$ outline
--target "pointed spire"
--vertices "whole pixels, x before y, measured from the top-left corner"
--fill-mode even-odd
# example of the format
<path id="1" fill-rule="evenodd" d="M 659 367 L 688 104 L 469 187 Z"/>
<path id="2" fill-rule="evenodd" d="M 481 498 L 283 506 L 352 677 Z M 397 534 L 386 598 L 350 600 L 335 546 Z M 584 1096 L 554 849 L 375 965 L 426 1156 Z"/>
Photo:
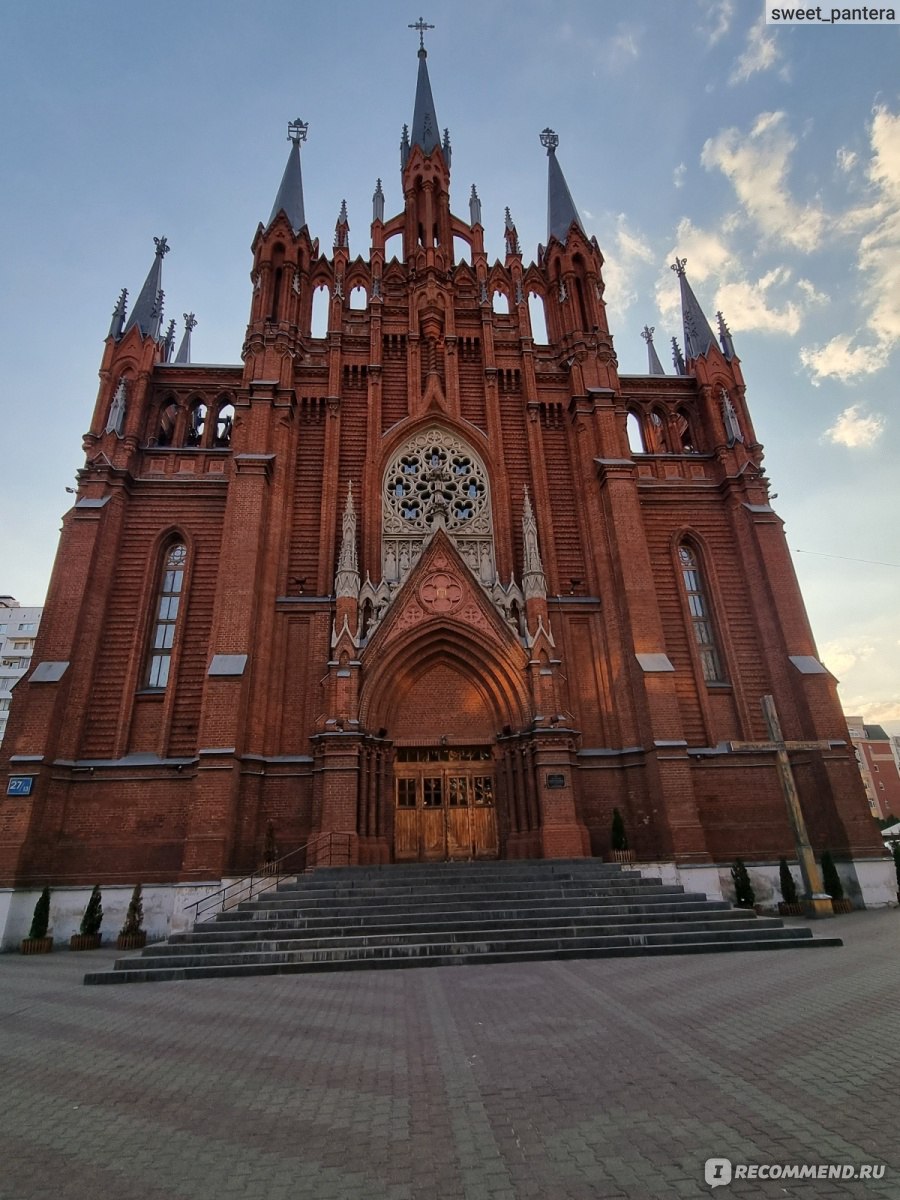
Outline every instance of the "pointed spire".
<path id="1" fill-rule="evenodd" d="M 401 159 L 401 168 L 405 168 L 407 162 L 409 157 L 410 151 L 409 128 L 407 124 L 403 124 L 400 147 Z"/>
<path id="2" fill-rule="evenodd" d="M 539 551 L 536 521 L 533 512 L 527 485 L 525 485 L 522 523 L 524 556 L 523 571 L 523 591 L 526 600 L 538 597 L 546 597 L 546 581 Z"/>
<path id="3" fill-rule="evenodd" d="M 664 375 L 665 371 L 660 361 L 653 342 L 653 335 L 656 328 L 645 325 L 641 335 L 647 344 L 648 354 L 648 373 L 652 375 Z"/>
<path id="4" fill-rule="evenodd" d="M 335 228 L 334 248 L 349 249 L 349 226 L 346 201 L 345 199 L 341 201 L 341 206 Z"/>
<path id="5" fill-rule="evenodd" d="M 428 24 L 420 17 L 416 23 L 408 26 L 420 33 L 420 47 L 418 53 L 418 73 L 411 136 L 411 144 L 420 146 L 426 156 L 440 145 L 439 127 L 436 115 L 427 66 L 427 52 L 424 46 L 424 32 L 435 27 Z"/>
<path id="6" fill-rule="evenodd" d="M 676 258 L 675 262 L 670 267 L 678 276 L 680 284 L 686 359 L 690 360 L 707 354 L 711 346 L 715 345 L 715 337 L 686 277 L 685 268 L 687 260 Z"/>
<path id="7" fill-rule="evenodd" d="M 335 595 L 358 598 L 360 585 L 356 544 L 356 516 L 352 490 L 352 482 L 349 482 L 342 522 L 342 539 L 335 581 Z"/>
<path id="8" fill-rule="evenodd" d="M 122 288 L 113 312 L 108 337 L 112 337 L 117 341 L 122 335 L 126 312 L 126 308 L 128 292 L 127 288 Z"/>
<path id="9" fill-rule="evenodd" d="M 477 193 L 475 186 L 473 182 L 469 199 L 470 217 L 470 225 L 482 225 L 482 214 L 481 203 Z"/>
<path id="10" fill-rule="evenodd" d="M 449 132 L 449 128 L 445 127 L 444 132 L 442 146 L 442 152 L 448 167 L 450 166 L 452 157 L 452 151 Z"/>
<path id="11" fill-rule="evenodd" d="M 682 352 L 676 338 L 674 336 L 671 340 L 673 358 L 673 362 L 677 374 L 682 375 L 686 375 L 686 366 Z"/>
<path id="12" fill-rule="evenodd" d="M 300 144 L 306 141 L 309 123 L 298 118 L 288 124 L 288 138 L 292 146 L 268 224 L 271 225 L 280 211 L 284 211 L 296 235 L 306 224 L 303 195 L 300 150 Z"/>
<path id="13" fill-rule="evenodd" d="M 376 184 L 376 188 L 373 194 L 373 221 L 384 222 L 384 217 L 385 198 L 382 188 L 382 179 L 378 178 Z"/>
<path id="14" fill-rule="evenodd" d="M 184 333 L 175 359 L 175 363 L 190 364 L 191 360 L 191 336 L 192 330 L 197 326 L 197 321 L 193 312 L 183 314 L 185 325 Z"/>
<path id="15" fill-rule="evenodd" d="M 170 362 L 174 349 L 176 320 L 172 318 L 167 329 L 164 342 L 163 362 Z"/>
<path id="16" fill-rule="evenodd" d="M 154 260 L 129 318 L 122 333 L 126 333 L 132 328 L 137 328 L 142 336 L 152 336 L 157 339 L 162 318 L 162 261 L 169 248 L 166 237 L 153 238 L 156 248 Z"/>
<path id="17" fill-rule="evenodd" d="M 573 222 L 583 230 L 575 205 L 555 153 L 559 140 L 558 134 L 547 126 L 540 134 L 541 144 L 546 148 L 548 157 L 548 241 L 553 237 L 564 243 Z"/>
<path id="18" fill-rule="evenodd" d="M 521 254 L 521 249 L 515 225 L 512 220 L 509 207 L 505 207 L 505 219 L 504 223 L 505 231 L 506 251 L 507 255 L 515 256 Z"/>
<path id="19" fill-rule="evenodd" d="M 735 356 L 735 350 L 731 334 L 721 311 L 717 311 L 716 316 L 720 344 L 724 355 L 730 362 Z"/>

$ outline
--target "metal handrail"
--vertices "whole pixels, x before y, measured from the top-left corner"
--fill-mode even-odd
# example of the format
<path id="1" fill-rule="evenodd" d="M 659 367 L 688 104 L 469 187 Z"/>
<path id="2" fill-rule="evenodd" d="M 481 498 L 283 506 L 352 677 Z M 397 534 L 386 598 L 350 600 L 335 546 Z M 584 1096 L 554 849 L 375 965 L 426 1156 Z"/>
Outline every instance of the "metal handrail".
<path id="1" fill-rule="evenodd" d="M 321 858 L 325 860 L 323 865 L 350 865 L 350 834 L 321 833 L 278 859 L 264 864 L 249 875 L 233 881 L 202 899 L 185 906 L 185 912 L 195 908 L 195 922 L 199 923 L 245 900 L 251 900 L 257 895 L 276 886 L 282 879 L 315 869 L 318 864 L 315 860 Z M 335 838 L 344 840 L 345 864 L 335 862 Z M 294 867 L 285 871 L 284 865 L 302 852 L 306 852 L 303 866 L 299 871 Z M 321 853 L 323 841 L 328 853 Z"/>

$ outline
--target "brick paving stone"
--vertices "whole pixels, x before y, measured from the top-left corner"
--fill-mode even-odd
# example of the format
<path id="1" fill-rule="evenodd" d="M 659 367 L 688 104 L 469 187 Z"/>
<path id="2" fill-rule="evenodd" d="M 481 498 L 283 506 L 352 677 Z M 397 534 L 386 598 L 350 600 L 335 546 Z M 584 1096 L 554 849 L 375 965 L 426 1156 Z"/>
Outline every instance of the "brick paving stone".
<path id="1" fill-rule="evenodd" d="M 388 1200 L 648 1200 L 705 1195 L 809 1200 L 900 1196 L 900 1154 L 883 1115 L 895 1111 L 900 1041 L 889 1036 L 900 1014 L 900 913 L 854 913 L 828 923 L 846 942 L 838 951 L 582 961 L 205 981 L 105 989 L 81 987 L 84 958 L 61 951 L 40 960 L 0 955 L 0 1200 Z M 887 1163 L 882 1181 L 738 1181 L 713 1193 L 703 1182 L 703 1162 L 712 1155 L 753 1163 Z M 91 968 L 110 964 L 114 951 L 92 953 Z"/>

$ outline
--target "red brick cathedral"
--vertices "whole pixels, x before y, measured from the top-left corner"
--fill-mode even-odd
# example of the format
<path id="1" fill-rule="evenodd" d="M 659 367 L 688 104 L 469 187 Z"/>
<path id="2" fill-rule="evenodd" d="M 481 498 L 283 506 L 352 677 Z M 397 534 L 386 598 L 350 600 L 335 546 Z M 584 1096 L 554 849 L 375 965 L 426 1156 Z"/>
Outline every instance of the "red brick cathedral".
<path id="1" fill-rule="evenodd" d="M 787 738 L 825 743 L 793 754 L 793 769 L 814 848 L 830 847 L 858 896 L 883 876 L 883 861 L 831 675 L 820 665 L 779 518 L 773 511 L 733 341 L 722 319 L 715 337 L 678 260 L 685 338 L 667 375 L 646 329 L 648 372 L 620 376 L 605 312 L 602 252 L 583 229 L 557 157 L 557 134 L 543 130 L 549 175 L 547 243 L 528 264 L 507 209 L 504 261 L 489 262 L 475 187 L 461 217 L 450 210 L 451 148 L 437 121 L 424 48 L 420 48 L 413 120 L 401 142 L 402 211 L 388 217 L 379 180 L 366 250 L 352 254 L 345 206 L 326 254 L 305 221 L 300 151 L 307 125 L 291 123 L 289 157 L 271 217 L 254 235 L 249 324 L 237 366 L 191 363 L 191 315 L 178 351 L 173 322 L 164 329 L 161 299 L 165 237 L 135 303 L 121 295 L 106 342 L 76 502 L 66 516 L 31 675 L 18 686 L 2 753 L 8 786 L 0 826 L 0 884 L 30 889 L 41 883 L 206 884 L 253 870 L 273 837 L 281 854 L 318 837 L 319 855 L 355 862 L 610 855 L 613 809 L 619 809 L 634 856 L 718 888 L 718 874 L 736 855 L 769 871 L 794 848 L 772 750 L 734 745 L 769 739 L 759 701 L 772 694 Z M 314 308 L 326 302 L 327 333 L 312 334 Z"/>

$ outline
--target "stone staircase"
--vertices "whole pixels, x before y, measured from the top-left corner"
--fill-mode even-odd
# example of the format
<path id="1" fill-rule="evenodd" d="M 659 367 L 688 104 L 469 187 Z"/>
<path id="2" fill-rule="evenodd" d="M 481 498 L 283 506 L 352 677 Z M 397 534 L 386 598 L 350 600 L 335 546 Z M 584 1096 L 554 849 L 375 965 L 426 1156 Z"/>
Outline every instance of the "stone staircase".
<path id="1" fill-rule="evenodd" d="M 117 960 L 112 971 L 87 973 L 84 983 L 107 984 L 357 969 L 452 965 L 554 959 L 810 948 L 842 945 L 838 937 L 813 937 L 808 927 L 785 927 L 780 918 L 764 917 L 621 867 L 583 860 L 544 860 L 322 869 L 287 882 L 147 949 L 139 955 Z"/>

